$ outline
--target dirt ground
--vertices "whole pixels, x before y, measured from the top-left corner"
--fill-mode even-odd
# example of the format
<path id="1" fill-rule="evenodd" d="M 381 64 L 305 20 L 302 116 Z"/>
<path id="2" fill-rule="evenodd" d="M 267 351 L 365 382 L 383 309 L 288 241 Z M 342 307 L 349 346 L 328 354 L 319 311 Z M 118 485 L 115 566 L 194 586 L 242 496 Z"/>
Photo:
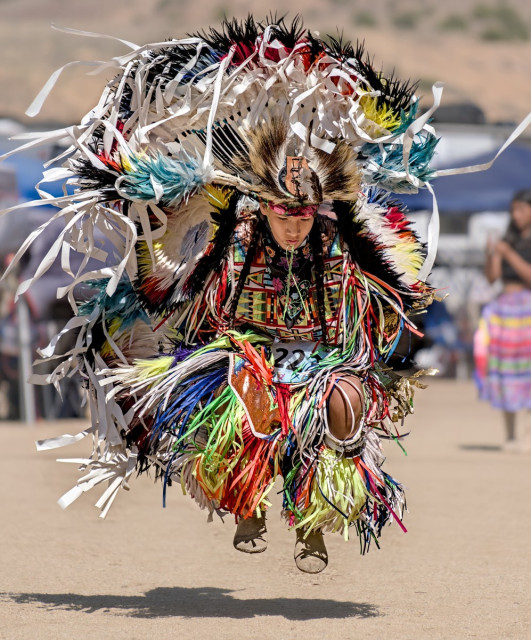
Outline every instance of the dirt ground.
<path id="1" fill-rule="evenodd" d="M 206 524 L 206 517 L 176 486 L 170 491 L 166 510 L 161 507 L 161 487 L 145 477 L 133 481 L 130 493 L 122 492 L 105 521 L 98 519 L 94 504 L 98 495 L 87 495 L 63 512 L 55 500 L 75 483 L 76 467 L 53 462 L 56 457 L 86 454 L 86 443 L 58 451 L 36 453 L 33 440 L 82 429 L 84 422 L 41 423 L 35 426 L 0 424 L 0 639 L 141 640 L 150 639 L 312 639 L 316 638 L 369 639 L 531 639 L 531 501 L 531 454 L 503 453 L 500 414 L 477 402 L 473 384 L 437 380 L 417 396 L 416 414 L 408 421 L 412 432 L 406 441 L 407 457 L 392 442 L 388 446 L 387 470 L 404 483 L 408 491 L 407 535 L 394 524 L 384 531 L 380 547 L 361 557 L 355 538 L 346 544 L 340 537 L 326 537 L 331 561 L 325 573 L 313 577 L 298 572 L 292 560 L 294 534 L 285 529 L 279 519 L 280 495 L 269 518 L 270 546 L 266 553 L 249 557 L 232 550 L 233 523 L 229 521 Z M 522 416 L 522 429 L 530 427 L 531 415 Z"/>

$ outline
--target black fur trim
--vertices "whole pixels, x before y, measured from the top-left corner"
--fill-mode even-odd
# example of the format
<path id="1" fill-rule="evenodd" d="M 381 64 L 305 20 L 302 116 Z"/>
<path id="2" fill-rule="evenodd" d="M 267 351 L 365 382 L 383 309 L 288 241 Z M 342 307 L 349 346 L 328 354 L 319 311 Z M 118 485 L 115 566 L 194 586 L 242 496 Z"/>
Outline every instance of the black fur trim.
<path id="1" fill-rule="evenodd" d="M 79 159 L 74 164 L 73 169 L 79 178 L 79 187 L 83 190 L 97 190 L 100 192 L 99 201 L 104 202 L 119 200 L 121 197 L 116 190 L 115 185 L 116 180 L 120 175 L 111 169 L 106 170 L 95 167 L 88 159 Z"/>
<path id="2" fill-rule="evenodd" d="M 233 190 L 230 196 L 227 209 L 214 210 L 211 214 L 213 220 L 218 226 L 211 244 L 210 252 L 202 256 L 191 274 L 185 284 L 184 291 L 186 297 L 190 299 L 202 291 L 208 278 L 211 273 L 220 273 L 225 259 L 233 241 L 233 234 L 237 224 L 236 206 L 241 194 L 237 190 Z"/>
<path id="3" fill-rule="evenodd" d="M 320 216 L 317 215 L 309 235 L 309 240 L 313 255 L 314 269 L 316 284 L 316 288 L 318 313 L 322 334 L 322 341 L 325 346 L 328 342 L 328 333 L 325 308 L 324 273 L 324 268 L 323 245 L 322 236 L 324 229 Z"/>
<path id="4" fill-rule="evenodd" d="M 300 15 L 296 15 L 290 24 L 285 22 L 286 15 L 279 17 L 272 12 L 264 22 L 257 22 L 254 17 L 250 14 L 243 20 L 225 18 L 222 22 L 220 31 L 212 27 L 207 31 L 203 31 L 187 35 L 201 38 L 216 51 L 228 52 L 231 46 L 236 43 L 244 45 L 254 45 L 257 38 L 268 26 L 275 25 L 275 36 L 285 47 L 292 48 L 302 36 L 304 32 L 303 22 Z"/>
<path id="5" fill-rule="evenodd" d="M 236 288 L 229 312 L 229 322 L 231 327 L 233 328 L 239 300 L 241 296 L 245 282 L 248 276 L 260 242 L 262 235 L 260 228 L 263 223 L 260 219 L 257 219 L 251 233 L 251 241 L 247 249 L 244 263 L 238 278 Z"/>

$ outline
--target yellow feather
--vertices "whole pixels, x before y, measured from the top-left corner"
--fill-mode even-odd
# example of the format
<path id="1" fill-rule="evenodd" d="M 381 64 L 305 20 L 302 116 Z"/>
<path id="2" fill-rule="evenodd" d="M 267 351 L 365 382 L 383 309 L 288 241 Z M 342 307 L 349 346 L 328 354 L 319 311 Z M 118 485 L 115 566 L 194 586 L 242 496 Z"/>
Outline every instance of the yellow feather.
<path id="1" fill-rule="evenodd" d="M 139 268 L 144 274 L 146 270 L 151 271 L 153 267 L 151 256 L 147 242 L 143 241 L 139 241 L 137 244 L 137 259 Z M 155 247 L 160 248 L 160 246 L 154 245 L 154 251 Z"/>
<path id="2" fill-rule="evenodd" d="M 222 210 L 227 208 L 229 203 L 229 197 L 232 191 L 230 188 L 222 187 L 218 187 L 211 184 L 206 184 L 204 189 L 207 193 L 207 199 L 209 203 L 217 209 Z"/>
<path id="3" fill-rule="evenodd" d="M 135 368 L 138 374 L 138 380 L 144 380 L 157 375 L 165 373 L 171 368 L 174 359 L 173 356 L 162 356 L 157 358 L 144 360 L 135 360 Z"/>
<path id="4" fill-rule="evenodd" d="M 120 317 L 115 317 L 111 322 L 108 328 L 108 333 L 112 336 L 116 333 L 121 326 L 122 324 L 122 318 Z"/>
<path id="5" fill-rule="evenodd" d="M 121 154 L 120 157 L 120 161 L 123 168 L 126 172 L 132 172 L 132 166 L 129 160 L 126 156 Z"/>
<path id="6" fill-rule="evenodd" d="M 379 126 L 388 130 L 394 130 L 400 123 L 400 116 L 397 114 L 385 104 L 378 108 L 377 103 L 377 97 L 372 97 L 368 95 L 365 95 L 360 98 L 360 104 L 366 117 Z"/>

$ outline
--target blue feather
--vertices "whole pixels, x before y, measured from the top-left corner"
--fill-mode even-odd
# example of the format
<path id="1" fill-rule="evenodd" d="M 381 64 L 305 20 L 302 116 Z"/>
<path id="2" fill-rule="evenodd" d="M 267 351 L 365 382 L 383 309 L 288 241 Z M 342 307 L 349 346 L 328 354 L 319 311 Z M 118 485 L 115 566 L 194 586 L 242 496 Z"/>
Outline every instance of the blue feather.
<path id="1" fill-rule="evenodd" d="M 79 306 L 78 316 L 90 316 L 97 307 L 100 313 L 105 312 L 106 323 L 110 323 L 115 317 L 120 317 L 121 321 L 121 328 L 126 328 L 133 325 L 137 320 L 141 320 L 148 324 L 150 320 L 141 306 L 136 293 L 131 284 L 127 276 L 123 276 L 119 283 L 113 295 L 109 296 L 105 291 L 109 281 L 104 279 L 91 281 L 87 283 L 89 287 L 95 291 L 94 295 L 88 300 Z"/>
<path id="2" fill-rule="evenodd" d="M 205 171 L 196 160 L 188 156 L 181 158 L 163 155 L 158 153 L 156 157 L 144 156 L 129 158 L 130 167 L 124 167 L 124 174 L 120 181 L 120 191 L 130 200 L 155 201 L 168 206 L 177 204 L 186 199 L 199 190 L 206 181 Z"/>
<path id="3" fill-rule="evenodd" d="M 202 76 L 201 72 L 213 65 L 219 63 L 225 54 L 222 52 L 217 51 L 213 49 L 210 49 L 206 54 L 204 49 L 203 54 L 196 63 L 183 77 L 179 84 L 182 85 L 190 83 L 194 84 L 201 80 Z"/>
<path id="4" fill-rule="evenodd" d="M 403 145 L 391 144 L 377 145 L 365 144 L 360 153 L 360 157 L 366 159 L 364 170 L 364 178 L 366 182 L 395 193 L 406 193 L 417 190 L 406 178 L 403 157 Z M 409 158 L 409 173 L 424 182 L 428 181 L 433 173 L 430 163 L 439 139 L 430 133 L 413 142 Z M 395 171 L 403 175 L 398 176 L 394 175 Z"/>
<path id="5" fill-rule="evenodd" d="M 228 372 L 228 366 L 195 376 L 178 386 L 171 401 L 165 409 L 158 408 L 152 431 L 151 442 L 156 441 L 163 432 L 171 431 L 180 438 L 186 431 L 187 424 L 194 412 L 211 401 L 215 392 L 227 378 Z"/>
<path id="6" fill-rule="evenodd" d="M 401 114 L 400 123 L 399 127 L 393 130 L 393 134 L 397 135 L 405 132 L 408 128 L 414 121 L 416 117 L 418 110 L 419 102 L 417 101 L 412 104 L 411 108 L 407 112 L 401 109 Z"/>

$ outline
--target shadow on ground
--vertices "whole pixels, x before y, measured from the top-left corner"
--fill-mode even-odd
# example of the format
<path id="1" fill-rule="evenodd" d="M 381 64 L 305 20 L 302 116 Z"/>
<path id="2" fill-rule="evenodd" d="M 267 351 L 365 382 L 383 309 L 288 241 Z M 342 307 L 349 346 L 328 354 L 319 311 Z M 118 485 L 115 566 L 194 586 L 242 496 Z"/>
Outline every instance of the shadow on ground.
<path id="1" fill-rule="evenodd" d="M 178 616 L 190 618 L 195 617 L 225 617 L 239 619 L 252 618 L 258 616 L 281 616 L 290 620 L 306 620 L 324 618 L 346 618 L 350 617 L 367 618 L 376 617 L 381 615 L 375 606 L 365 603 L 342 602 L 329 599 L 284 598 L 244 599 L 233 598 L 230 590 L 211 587 L 195 588 L 175 587 L 171 588 L 157 588 L 140 595 L 127 596 L 121 595 L 99 595 L 24 593 L 1 593 L 1 599 L 23 604 L 40 605 L 49 610 L 57 609 L 87 612 L 124 612 L 129 617 L 149 618 Z"/>
<path id="2" fill-rule="evenodd" d="M 492 453 L 502 451 L 501 445 L 497 444 L 462 444 L 458 447 L 463 451 L 477 451 L 494 452 Z"/>
<path id="3" fill-rule="evenodd" d="M 483 444 L 462 444 L 459 448 L 465 451 L 474 451 L 495 452 L 501 452 L 503 448 L 499 445 Z"/>

